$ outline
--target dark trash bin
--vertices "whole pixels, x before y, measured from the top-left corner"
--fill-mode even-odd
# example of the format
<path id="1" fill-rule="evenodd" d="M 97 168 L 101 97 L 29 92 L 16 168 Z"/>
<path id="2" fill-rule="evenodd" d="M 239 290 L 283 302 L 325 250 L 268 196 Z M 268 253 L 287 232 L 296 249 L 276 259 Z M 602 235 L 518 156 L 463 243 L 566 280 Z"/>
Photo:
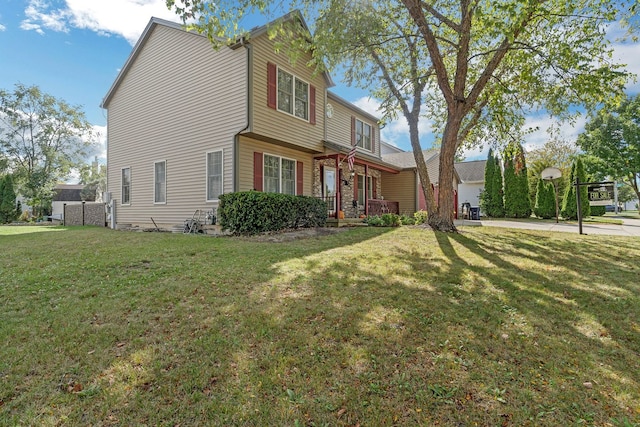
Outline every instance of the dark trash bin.
<path id="1" fill-rule="evenodd" d="M 473 220 L 480 220 L 480 208 L 478 207 L 471 207 L 470 210 L 470 219 Z"/>

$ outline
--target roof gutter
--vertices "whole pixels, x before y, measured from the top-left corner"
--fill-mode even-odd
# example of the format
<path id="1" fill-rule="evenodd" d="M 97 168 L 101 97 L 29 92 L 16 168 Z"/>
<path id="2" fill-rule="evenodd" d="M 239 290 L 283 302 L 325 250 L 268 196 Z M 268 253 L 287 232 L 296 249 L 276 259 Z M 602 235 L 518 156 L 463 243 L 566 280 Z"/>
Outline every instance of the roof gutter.
<path id="1" fill-rule="evenodd" d="M 247 54 L 246 67 L 246 76 L 247 80 L 245 88 L 246 112 L 246 123 L 244 127 L 234 134 L 233 141 L 233 192 L 239 191 L 239 170 L 240 166 L 239 161 L 239 153 L 240 135 L 251 127 L 252 119 L 252 112 L 251 108 L 253 82 L 251 70 L 252 70 L 253 64 L 252 45 L 246 42 L 245 38 L 241 37 L 234 45 L 230 46 L 234 50 L 244 46 Z"/>

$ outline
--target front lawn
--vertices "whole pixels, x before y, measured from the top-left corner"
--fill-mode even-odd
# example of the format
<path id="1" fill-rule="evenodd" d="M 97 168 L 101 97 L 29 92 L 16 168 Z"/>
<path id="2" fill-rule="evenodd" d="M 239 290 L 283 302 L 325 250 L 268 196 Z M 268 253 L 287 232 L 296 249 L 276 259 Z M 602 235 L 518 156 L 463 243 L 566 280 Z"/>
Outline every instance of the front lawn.
<path id="1" fill-rule="evenodd" d="M 279 243 L 247 238 L 215 238 L 180 234 L 119 232 L 105 229 L 52 227 L 24 234 L 11 227 L 0 227 L 0 343 L 0 425 L 60 425 L 389 426 L 393 425 L 496 426 L 635 426 L 640 418 L 640 242 L 634 238 L 551 233 L 484 227 L 462 227 L 459 235 L 436 233 L 424 228 L 357 228 L 346 232 Z"/>

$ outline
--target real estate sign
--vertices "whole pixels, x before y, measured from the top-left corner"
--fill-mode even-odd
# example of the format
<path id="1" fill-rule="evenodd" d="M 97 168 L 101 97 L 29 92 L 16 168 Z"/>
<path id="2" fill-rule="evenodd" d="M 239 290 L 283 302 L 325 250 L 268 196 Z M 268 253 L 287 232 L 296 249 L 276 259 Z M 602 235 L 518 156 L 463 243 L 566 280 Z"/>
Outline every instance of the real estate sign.
<path id="1" fill-rule="evenodd" d="M 608 205 L 613 203 L 614 195 L 614 185 L 612 184 L 597 183 L 588 185 L 588 194 L 589 202 L 591 206 L 599 206 Z"/>

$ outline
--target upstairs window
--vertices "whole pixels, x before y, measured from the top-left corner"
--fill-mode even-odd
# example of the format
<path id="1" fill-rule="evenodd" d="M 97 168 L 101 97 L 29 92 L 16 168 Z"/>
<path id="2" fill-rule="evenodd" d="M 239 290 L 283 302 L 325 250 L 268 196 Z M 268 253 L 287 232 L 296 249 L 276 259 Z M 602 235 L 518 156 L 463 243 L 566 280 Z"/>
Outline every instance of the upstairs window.
<path id="1" fill-rule="evenodd" d="M 356 146 L 360 147 L 369 151 L 372 151 L 372 126 L 357 119 L 356 118 L 355 125 L 355 132 Z"/>
<path id="2" fill-rule="evenodd" d="M 277 79 L 277 109 L 305 120 L 309 120 L 309 84 L 299 79 L 293 75 L 278 68 Z"/>

